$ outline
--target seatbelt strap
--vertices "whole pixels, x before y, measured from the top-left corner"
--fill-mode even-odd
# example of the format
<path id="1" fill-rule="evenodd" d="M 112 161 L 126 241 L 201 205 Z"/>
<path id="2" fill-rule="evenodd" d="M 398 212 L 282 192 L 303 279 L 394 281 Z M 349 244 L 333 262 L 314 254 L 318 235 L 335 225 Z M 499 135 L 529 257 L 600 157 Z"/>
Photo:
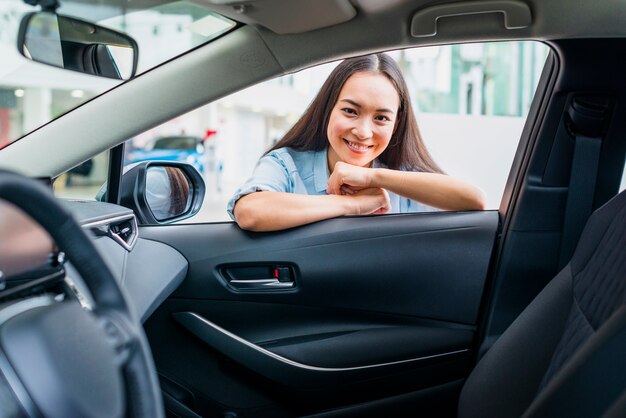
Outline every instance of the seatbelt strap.
<path id="1" fill-rule="evenodd" d="M 568 112 L 571 124 L 570 129 L 575 132 L 575 142 L 565 214 L 559 261 L 559 269 L 563 268 L 571 259 L 583 229 L 593 209 L 594 194 L 597 176 L 604 127 L 607 108 L 600 106 L 593 106 L 589 104 L 574 100 Z"/>

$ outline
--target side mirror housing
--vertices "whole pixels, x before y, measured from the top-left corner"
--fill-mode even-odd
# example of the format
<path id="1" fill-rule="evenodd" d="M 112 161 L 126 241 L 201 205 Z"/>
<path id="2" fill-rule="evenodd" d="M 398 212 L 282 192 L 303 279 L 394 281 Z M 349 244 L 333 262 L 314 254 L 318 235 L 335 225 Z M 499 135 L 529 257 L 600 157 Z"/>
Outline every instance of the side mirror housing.
<path id="1" fill-rule="evenodd" d="M 120 193 L 120 203 L 134 211 L 140 224 L 166 224 L 185 219 L 197 214 L 201 207 L 205 195 L 206 187 L 200 174 L 191 164 L 169 161 L 144 161 L 133 166 L 123 174 Z"/>
<path id="2" fill-rule="evenodd" d="M 97 76 L 122 80 L 131 79 L 136 73 L 138 60 L 138 46 L 133 38 L 125 34 L 83 20 L 48 12 L 36 12 L 25 15 L 22 20 L 18 35 L 18 51 L 29 60 L 61 68 Z"/>

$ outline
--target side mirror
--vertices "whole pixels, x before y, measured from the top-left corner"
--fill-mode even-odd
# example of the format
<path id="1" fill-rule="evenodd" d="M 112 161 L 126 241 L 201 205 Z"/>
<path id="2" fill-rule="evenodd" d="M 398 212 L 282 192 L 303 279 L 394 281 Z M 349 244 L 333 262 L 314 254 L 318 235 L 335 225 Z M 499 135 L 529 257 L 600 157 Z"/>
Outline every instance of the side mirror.
<path id="1" fill-rule="evenodd" d="M 134 211 L 140 224 L 164 224 L 188 218 L 194 215 L 199 211 L 203 201 L 206 188 L 201 175 L 194 167 L 186 163 L 174 162 L 144 161 L 132 167 L 122 175 L 120 203 Z"/>
<path id="2" fill-rule="evenodd" d="M 18 50 L 25 57 L 33 61 L 61 68 L 98 76 L 122 80 L 130 79 L 135 75 L 138 59 L 138 47 L 134 39 L 127 35 L 83 20 L 47 12 L 28 13 L 22 20 L 18 36 Z"/>

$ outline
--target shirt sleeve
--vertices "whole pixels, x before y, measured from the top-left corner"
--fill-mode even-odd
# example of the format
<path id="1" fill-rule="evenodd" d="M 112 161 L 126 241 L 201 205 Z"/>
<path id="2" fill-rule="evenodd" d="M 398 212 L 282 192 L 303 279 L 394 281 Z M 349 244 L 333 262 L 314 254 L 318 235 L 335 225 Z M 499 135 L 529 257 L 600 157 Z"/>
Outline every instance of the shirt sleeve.
<path id="1" fill-rule="evenodd" d="M 285 160 L 277 152 L 272 152 L 262 157 L 258 162 L 251 177 L 242 185 L 236 190 L 227 205 L 227 211 L 232 220 L 236 220 L 233 212 L 236 202 L 242 197 L 249 194 L 260 191 L 272 191 L 293 193 L 294 185 L 293 177 L 290 173 Z"/>
<path id="2" fill-rule="evenodd" d="M 440 209 L 426 205 L 420 202 L 406 198 L 403 199 L 405 200 L 404 205 L 405 209 L 401 211 L 407 213 L 426 212 L 436 212 L 440 211 Z"/>

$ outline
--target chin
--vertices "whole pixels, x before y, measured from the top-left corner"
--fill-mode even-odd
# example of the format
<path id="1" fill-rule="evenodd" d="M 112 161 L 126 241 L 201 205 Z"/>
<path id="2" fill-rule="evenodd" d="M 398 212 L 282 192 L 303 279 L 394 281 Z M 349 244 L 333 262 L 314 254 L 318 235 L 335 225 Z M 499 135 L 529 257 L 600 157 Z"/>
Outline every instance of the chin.
<path id="1" fill-rule="evenodd" d="M 372 161 L 371 159 L 360 159 L 350 158 L 343 161 L 349 164 L 362 167 L 366 167 L 370 165 Z"/>

